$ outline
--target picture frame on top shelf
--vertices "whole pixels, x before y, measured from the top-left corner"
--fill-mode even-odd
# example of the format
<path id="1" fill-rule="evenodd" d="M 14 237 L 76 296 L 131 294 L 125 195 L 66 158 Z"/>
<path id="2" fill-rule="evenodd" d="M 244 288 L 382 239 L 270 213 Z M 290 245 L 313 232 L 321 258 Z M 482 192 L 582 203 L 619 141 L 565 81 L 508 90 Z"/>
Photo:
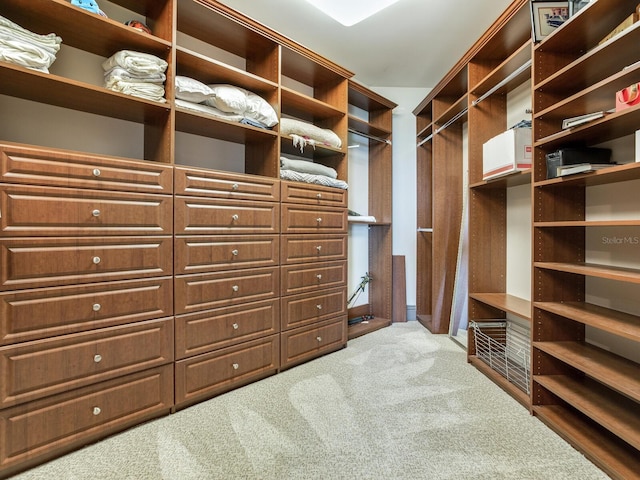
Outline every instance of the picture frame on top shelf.
<path id="1" fill-rule="evenodd" d="M 554 31 L 569 19 L 569 1 L 544 1 L 530 0 L 532 28 L 532 37 L 534 42 L 539 42 Z"/>
<path id="2" fill-rule="evenodd" d="M 569 3 L 569 17 L 571 17 L 577 13 L 580 10 L 589 4 L 593 0 L 570 0 Z"/>

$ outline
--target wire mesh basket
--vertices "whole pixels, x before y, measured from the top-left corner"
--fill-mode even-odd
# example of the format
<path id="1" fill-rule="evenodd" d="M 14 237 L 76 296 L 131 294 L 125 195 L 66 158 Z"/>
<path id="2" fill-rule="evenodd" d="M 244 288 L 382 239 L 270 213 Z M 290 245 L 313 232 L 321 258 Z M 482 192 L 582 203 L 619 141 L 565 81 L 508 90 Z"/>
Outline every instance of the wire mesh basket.
<path id="1" fill-rule="evenodd" d="M 525 329 L 508 321 L 470 322 L 470 326 L 474 332 L 474 337 L 476 357 L 482 360 L 490 367 L 527 394 L 530 394 L 530 345 L 529 332 Z"/>

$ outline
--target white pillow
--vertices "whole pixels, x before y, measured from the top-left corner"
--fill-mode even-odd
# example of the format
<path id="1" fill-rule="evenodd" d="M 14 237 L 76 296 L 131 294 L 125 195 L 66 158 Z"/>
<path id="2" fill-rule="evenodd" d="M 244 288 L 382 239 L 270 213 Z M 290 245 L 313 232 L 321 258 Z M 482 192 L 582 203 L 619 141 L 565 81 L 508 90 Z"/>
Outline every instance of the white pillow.
<path id="1" fill-rule="evenodd" d="M 341 140 L 336 133 L 329 129 L 325 129 L 314 125 L 310 123 L 295 119 L 289 118 L 282 118 L 280 122 L 280 133 L 283 135 L 297 135 L 306 139 L 310 139 L 316 142 L 336 148 L 340 148 L 342 144 Z"/>
<path id="2" fill-rule="evenodd" d="M 176 98 L 195 103 L 204 103 L 206 100 L 214 95 L 213 90 L 203 83 L 191 78 L 183 76 L 175 76 L 175 94 Z"/>
<path id="3" fill-rule="evenodd" d="M 225 112 L 240 114 L 243 114 L 247 108 L 247 96 L 245 90 L 235 86 L 226 84 L 216 84 L 208 86 L 214 94 L 206 99 L 207 104 Z"/>
<path id="4" fill-rule="evenodd" d="M 247 106 L 245 113 L 244 111 L 245 116 L 269 127 L 272 127 L 278 123 L 278 118 L 276 113 L 272 106 L 268 102 L 258 95 L 252 92 L 248 91 L 246 92 Z"/>

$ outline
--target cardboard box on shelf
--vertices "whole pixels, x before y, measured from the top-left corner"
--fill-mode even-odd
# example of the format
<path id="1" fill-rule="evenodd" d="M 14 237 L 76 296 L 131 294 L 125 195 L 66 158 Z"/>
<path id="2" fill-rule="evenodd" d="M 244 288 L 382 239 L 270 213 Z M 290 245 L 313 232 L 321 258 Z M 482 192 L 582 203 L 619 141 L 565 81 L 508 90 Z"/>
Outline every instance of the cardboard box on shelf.
<path id="1" fill-rule="evenodd" d="M 531 128 L 525 127 L 523 128 L 514 128 L 506 131 L 492 138 L 483 144 L 483 179 L 487 180 L 531 168 L 532 158 L 532 133 Z"/>

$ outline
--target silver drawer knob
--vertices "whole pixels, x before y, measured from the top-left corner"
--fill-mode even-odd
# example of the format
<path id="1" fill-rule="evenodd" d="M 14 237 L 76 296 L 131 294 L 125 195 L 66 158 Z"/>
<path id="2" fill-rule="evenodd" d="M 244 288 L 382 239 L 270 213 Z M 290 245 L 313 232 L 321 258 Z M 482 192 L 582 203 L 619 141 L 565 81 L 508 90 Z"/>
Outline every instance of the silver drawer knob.
<path id="1" fill-rule="evenodd" d="M 239 364 L 235 363 L 232 365 L 234 370 L 237 370 L 239 368 Z"/>
<path id="2" fill-rule="evenodd" d="M 95 305 L 94 303 L 92 307 L 93 311 L 97 312 L 101 310 L 101 304 L 97 303 Z"/>
<path id="3" fill-rule="evenodd" d="M 93 415 L 96 416 L 101 414 L 101 409 L 98 407 L 94 407 L 93 410 Z"/>
<path id="4" fill-rule="evenodd" d="M 316 246 L 316 249 L 319 253 L 322 249 L 322 246 L 318 245 L 320 246 Z"/>
<path id="5" fill-rule="evenodd" d="M 100 215 L 101 213 L 99 209 L 96 209 L 92 211 L 92 215 L 95 217 L 101 216 Z"/>
<path id="6" fill-rule="evenodd" d="M 231 250 L 233 251 L 231 252 L 233 256 L 237 256 L 239 252 L 238 251 L 237 249 L 233 249 L 235 250 Z"/>
<path id="7" fill-rule="evenodd" d="M 316 277 L 319 281 L 320 280 L 322 279 L 322 275 L 321 274 L 317 274 Z"/>
<path id="8" fill-rule="evenodd" d="M 238 285 L 234 285 L 233 284 L 232 289 L 234 292 L 238 292 L 239 291 L 239 287 Z"/>
<path id="9" fill-rule="evenodd" d="M 322 341 L 322 337 L 319 336 L 315 338 L 318 340 L 316 341 L 321 342 Z"/>
<path id="10" fill-rule="evenodd" d="M 240 326 L 236 323 L 235 322 L 232 326 L 234 330 L 237 330 L 239 327 Z"/>
<path id="11" fill-rule="evenodd" d="M 102 359 L 102 356 L 100 354 L 96 354 L 95 356 L 94 354 L 94 362 L 96 363 L 100 363 Z"/>
<path id="12" fill-rule="evenodd" d="M 321 193 L 317 193 L 316 197 L 319 199 L 323 198 L 322 197 L 322 194 Z"/>
<path id="13" fill-rule="evenodd" d="M 99 177 L 101 174 L 101 173 L 100 169 L 96 168 L 94 168 L 92 172 L 95 177 Z"/>
<path id="14" fill-rule="evenodd" d="M 316 219 L 317 223 L 321 223 L 322 222 L 322 218 L 320 217 L 319 217 Z"/>
<path id="15" fill-rule="evenodd" d="M 100 263 L 101 262 L 101 258 L 98 256 L 94 256 L 92 260 L 95 265 L 96 263 L 96 265 Z"/>
<path id="16" fill-rule="evenodd" d="M 236 214 L 235 213 L 232 217 L 233 222 L 234 221 L 237 221 L 239 218 L 240 217 Z"/>
<path id="17" fill-rule="evenodd" d="M 239 189 L 239 185 L 236 183 L 234 183 L 231 188 L 232 188 L 233 191 L 237 191 Z"/>
<path id="18" fill-rule="evenodd" d="M 316 306 L 316 307 L 318 310 L 322 310 L 322 306 L 323 305 L 319 304 L 317 305 Z"/>

